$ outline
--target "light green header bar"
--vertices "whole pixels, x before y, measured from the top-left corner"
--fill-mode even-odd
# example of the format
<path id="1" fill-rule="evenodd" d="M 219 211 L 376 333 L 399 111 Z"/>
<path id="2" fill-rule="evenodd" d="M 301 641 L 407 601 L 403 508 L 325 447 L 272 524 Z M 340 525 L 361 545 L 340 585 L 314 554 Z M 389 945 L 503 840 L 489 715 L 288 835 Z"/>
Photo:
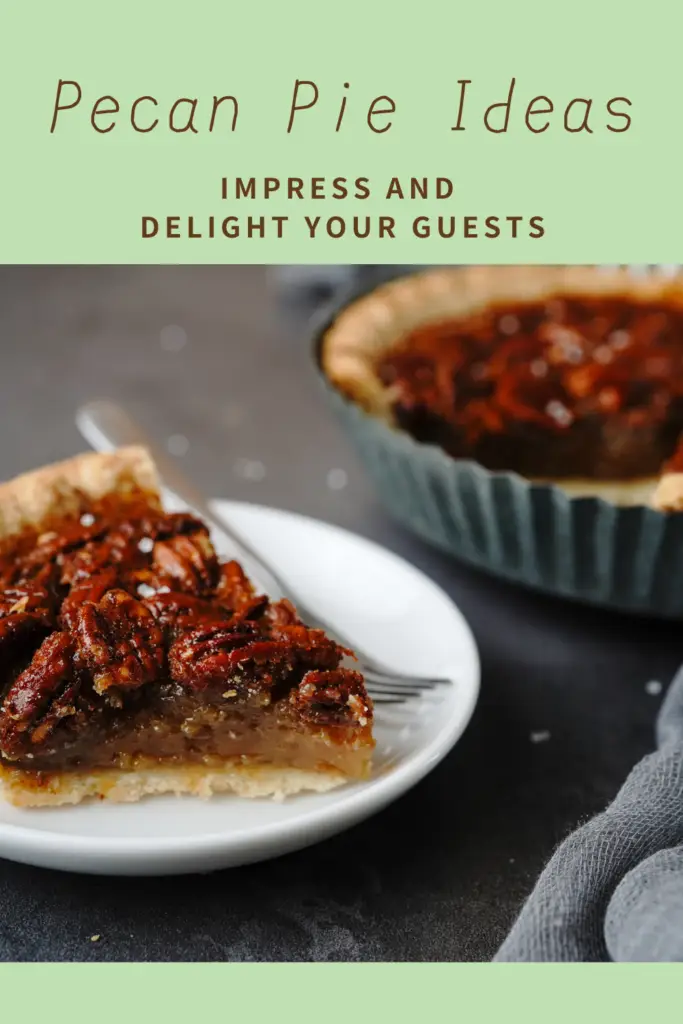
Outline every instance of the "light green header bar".
<path id="1" fill-rule="evenodd" d="M 594 1024 L 612 1021 L 627 1024 L 669 1016 L 676 1004 L 682 969 L 677 965 L 651 965 L 307 964 L 200 965 L 184 964 L 66 965 L 4 965 L 0 970 L 3 993 L 3 1011 L 7 1018 L 33 1024 L 47 1020 L 60 1024 L 111 1024 L 153 1022 L 176 1024 L 205 1020 L 248 1022 L 252 1024 L 351 1024 L 414 1024 L 421 1021 L 442 1022 L 536 1024 Z"/>
<path id="2" fill-rule="evenodd" d="M 520 0 L 448 5 L 432 0 L 409 6 L 383 0 L 348 0 L 342 5 L 313 0 L 222 5 L 202 0 L 183 6 L 140 0 L 119 0 L 112 5 L 86 0 L 6 4 L 2 13 L 0 79 L 2 219 L 0 258 L 3 262 L 283 262 L 615 262 L 678 262 L 682 259 L 680 181 L 682 75 L 679 54 L 683 16 L 681 6 L 652 0 L 646 6 L 594 0 Z"/>

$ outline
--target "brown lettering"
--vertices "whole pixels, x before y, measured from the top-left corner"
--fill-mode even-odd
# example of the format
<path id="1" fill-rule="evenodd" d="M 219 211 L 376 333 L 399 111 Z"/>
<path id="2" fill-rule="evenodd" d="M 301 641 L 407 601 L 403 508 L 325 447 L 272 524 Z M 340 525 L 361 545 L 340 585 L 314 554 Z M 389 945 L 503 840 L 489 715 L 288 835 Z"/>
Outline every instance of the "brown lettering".
<path id="1" fill-rule="evenodd" d="M 225 102 L 231 103 L 233 108 L 232 121 L 230 131 L 235 132 L 238 116 L 238 100 L 233 96 L 228 95 L 220 97 L 213 96 L 212 111 L 209 126 L 209 132 L 213 132 L 217 113 L 220 106 Z"/>
<path id="2" fill-rule="evenodd" d="M 298 111 L 312 108 L 317 103 L 319 96 L 318 86 L 313 81 L 300 80 L 296 79 L 290 111 L 287 133 L 291 133 L 295 116 Z M 304 86 L 306 86 L 313 90 L 313 99 L 308 103 L 298 103 L 299 89 Z"/>
<path id="3" fill-rule="evenodd" d="M 458 111 L 456 123 L 450 130 L 456 131 L 465 130 L 465 128 L 462 124 L 462 120 L 464 108 L 465 94 L 467 85 L 471 84 L 471 80 L 458 80 L 458 84 L 460 85 L 460 93 Z"/>
<path id="4" fill-rule="evenodd" d="M 564 120 L 564 126 L 566 131 L 572 133 L 578 133 L 582 131 L 586 131 L 592 134 L 592 130 L 589 125 L 589 117 L 592 105 L 592 100 L 583 98 L 574 98 L 568 105 L 565 111 Z M 584 111 L 583 118 L 580 125 L 574 128 L 570 127 L 569 120 L 570 111 L 577 104 L 582 104 Z"/>
<path id="5" fill-rule="evenodd" d="M 169 129 L 175 133 L 183 133 L 190 131 L 195 134 L 199 131 L 194 125 L 194 118 L 198 101 L 196 99 L 184 98 L 180 98 L 175 101 L 170 110 L 169 115 Z M 175 117 L 176 111 L 180 109 L 184 104 L 189 104 L 189 115 L 185 124 L 176 127 L 175 122 Z"/>
<path id="6" fill-rule="evenodd" d="M 507 132 L 510 114 L 512 100 L 516 79 L 512 77 L 507 100 L 499 103 L 493 104 L 487 108 L 484 117 L 484 124 L 487 130 L 493 133 L 503 133 Z M 490 127 L 489 116 L 491 112 L 502 107 L 505 111 L 505 116 L 503 126 L 499 128 Z"/>
<path id="7" fill-rule="evenodd" d="M 139 104 L 145 101 L 150 102 L 156 107 L 158 105 L 157 101 L 154 97 L 146 95 L 138 98 L 134 101 L 131 107 L 131 123 L 134 130 L 141 133 L 145 133 L 151 131 L 157 126 L 159 122 L 157 117 L 148 127 L 140 127 L 136 121 L 136 112 Z"/>
<path id="8" fill-rule="evenodd" d="M 547 114 L 552 113 L 554 109 L 552 101 L 546 96 L 541 95 L 536 97 L 529 102 L 525 116 L 525 122 L 528 129 L 535 133 L 543 133 L 549 126 L 551 121 L 547 120 L 541 127 L 536 127 L 530 123 L 530 118 L 535 115 L 540 114 Z M 535 105 L 540 102 L 545 102 L 547 106 L 540 108 L 534 109 Z"/>
<path id="9" fill-rule="evenodd" d="M 60 111 L 74 108 L 80 103 L 82 96 L 82 91 L 80 85 L 75 81 L 63 80 L 59 79 L 57 90 L 50 133 L 54 133 Z M 61 104 L 60 102 L 62 91 L 65 86 L 70 86 L 76 89 L 77 93 L 75 100 L 71 103 Z"/>
<path id="10" fill-rule="evenodd" d="M 118 113 L 120 109 L 118 101 L 113 96 L 104 96 L 99 98 L 93 106 L 90 119 L 92 127 L 99 133 L 105 134 L 113 130 L 116 124 L 115 120 L 112 120 L 110 124 L 106 127 L 101 128 L 95 123 L 95 118 L 101 115 L 109 115 Z M 100 107 L 108 101 L 111 101 L 112 105 L 110 108 Z"/>
<path id="11" fill-rule="evenodd" d="M 389 96 L 379 96 L 374 99 L 370 105 L 367 116 L 368 127 L 374 132 L 379 134 L 388 131 L 391 127 L 393 122 L 389 121 L 384 127 L 375 127 L 372 122 L 374 117 L 379 116 L 386 116 L 396 112 L 396 107 L 394 102 Z M 376 105 L 385 100 L 389 106 L 383 109 L 378 109 Z"/>
<path id="12" fill-rule="evenodd" d="M 158 232 L 159 228 L 159 224 L 156 218 L 148 216 L 142 216 L 142 238 L 150 238 L 155 236 Z"/>
<path id="13" fill-rule="evenodd" d="M 621 103 L 632 106 L 631 101 L 625 97 L 616 97 L 609 100 L 607 104 L 607 110 L 614 118 L 622 118 L 626 122 L 624 126 L 618 128 L 608 124 L 607 129 L 615 133 L 625 132 L 630 128 L 632 121 L 631 117 L 626 113 L 614 109 L 614 104 Z"/>

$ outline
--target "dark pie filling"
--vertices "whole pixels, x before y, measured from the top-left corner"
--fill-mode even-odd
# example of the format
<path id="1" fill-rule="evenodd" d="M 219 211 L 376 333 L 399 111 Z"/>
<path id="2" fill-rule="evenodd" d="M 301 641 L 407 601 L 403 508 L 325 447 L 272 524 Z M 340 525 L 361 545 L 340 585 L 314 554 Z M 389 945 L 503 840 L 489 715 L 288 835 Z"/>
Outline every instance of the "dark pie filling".
<path id="1" fill-rule="evenodd" d="M 92 768 L 132 768 L 151 764 L 219 765 L 229 757 L 311 769 L 338 768 L 351 776 L 364 774 L 371 745 L 372 710 L 360 674 L 340 666 L 347 653 L 318 630 L 305 627 L 288 601 L 273 602 L 256 594 L 236 562 L 219 563 L 204 524 L 188 514 L 166 515 L 151 498 L 140 495 L 123 507 L 114 500 L 88 505 L 85 515 L 53 524 L 39 535 L 27 532 L 0 550 L 0 679 L 3 683 L 0 716 L 0 764 L 39 773 Z"/>
<path id="2" fill-rule="evenodd" d="M 375 371 L 390 390 L 397 423 L 421 442 L 437 444 L 456 458 L 473 458 L 491 470 L 509 470 L 533 477 L 624 480 L 655 476 L 674 450 L 683 426 L 683 309 L 663 302 L 638 302 L 627 299 L 557 296 L 546 302 L 491 306 L 470 317 L 420 326 L 379 359 Z"/>

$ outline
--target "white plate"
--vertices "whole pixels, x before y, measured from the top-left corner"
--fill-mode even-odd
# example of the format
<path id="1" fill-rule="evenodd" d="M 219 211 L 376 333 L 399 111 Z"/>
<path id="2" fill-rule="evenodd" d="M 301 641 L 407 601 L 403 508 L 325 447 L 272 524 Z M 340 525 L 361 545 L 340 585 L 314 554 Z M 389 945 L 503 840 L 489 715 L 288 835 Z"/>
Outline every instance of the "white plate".
<path id="1" fill-rule="evenodd" d="M 213 870 L 271 858 L 313 844 L 353 825 L 386 806 L 425 776 L 454 746 L 472 715 L 479 689 L 479 662 L 474 639 L 463 617 L 446 594 L 413 566 L 378 546 L 348 532 L 308 518 L 258 506 L 219 501 L 215 507 L 283 572 L 305 600 L 357 642 L 358 646 L 400 670 L 444 676 L 454 681 L 404 705 L 378 707 L 376 717 L 377 746 L 373 779 L 324 794 L 302 795 L 284 802 L 248 800 L 226 795 L 204 801 L 193 798 L 158 797 L 135 804 L 86 804 L 73 808 L 20 810 L 0 803 L 0 856 L 35 865 L 94 874 L 151 875 Z M 217 546 L 229 554 L 229 546 L 216 540 Z"/>

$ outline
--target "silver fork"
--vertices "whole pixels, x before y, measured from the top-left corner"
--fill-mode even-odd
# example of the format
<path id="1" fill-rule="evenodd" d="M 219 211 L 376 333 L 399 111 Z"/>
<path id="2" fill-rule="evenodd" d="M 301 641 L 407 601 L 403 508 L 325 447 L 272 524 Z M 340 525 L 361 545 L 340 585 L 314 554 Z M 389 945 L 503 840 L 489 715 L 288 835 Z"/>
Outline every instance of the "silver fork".
<path id="1" fill-rule="evenodd" d="M 227 522 L 216 517 L 205 498 L 166 455 L 156 447 L 137 423 L 118 405 L 108 400 L 96 400 L 78 409 L 76 423 L 82 435 L 96 451 L 108 451 L 129 445 L 142 445 L 150 451 L 165 489 L 180 503 L 195 511 L 216 533 L 225 535 L 231 540 L 236 554 L 251 577 L 272 599 L 287 598 L 296 606 L 301 619 L 311 627 L 321 628 L 340 645 L 355 650 L 357 665 L 364 674 L 369 691 L 374 701 L 381 704 L 400 704 L 440 685 L 450 685 L 449 679 L 405 674 L 393 670 L 359 649 L 354 642 L 310 609 L 273 567 Z"/>

